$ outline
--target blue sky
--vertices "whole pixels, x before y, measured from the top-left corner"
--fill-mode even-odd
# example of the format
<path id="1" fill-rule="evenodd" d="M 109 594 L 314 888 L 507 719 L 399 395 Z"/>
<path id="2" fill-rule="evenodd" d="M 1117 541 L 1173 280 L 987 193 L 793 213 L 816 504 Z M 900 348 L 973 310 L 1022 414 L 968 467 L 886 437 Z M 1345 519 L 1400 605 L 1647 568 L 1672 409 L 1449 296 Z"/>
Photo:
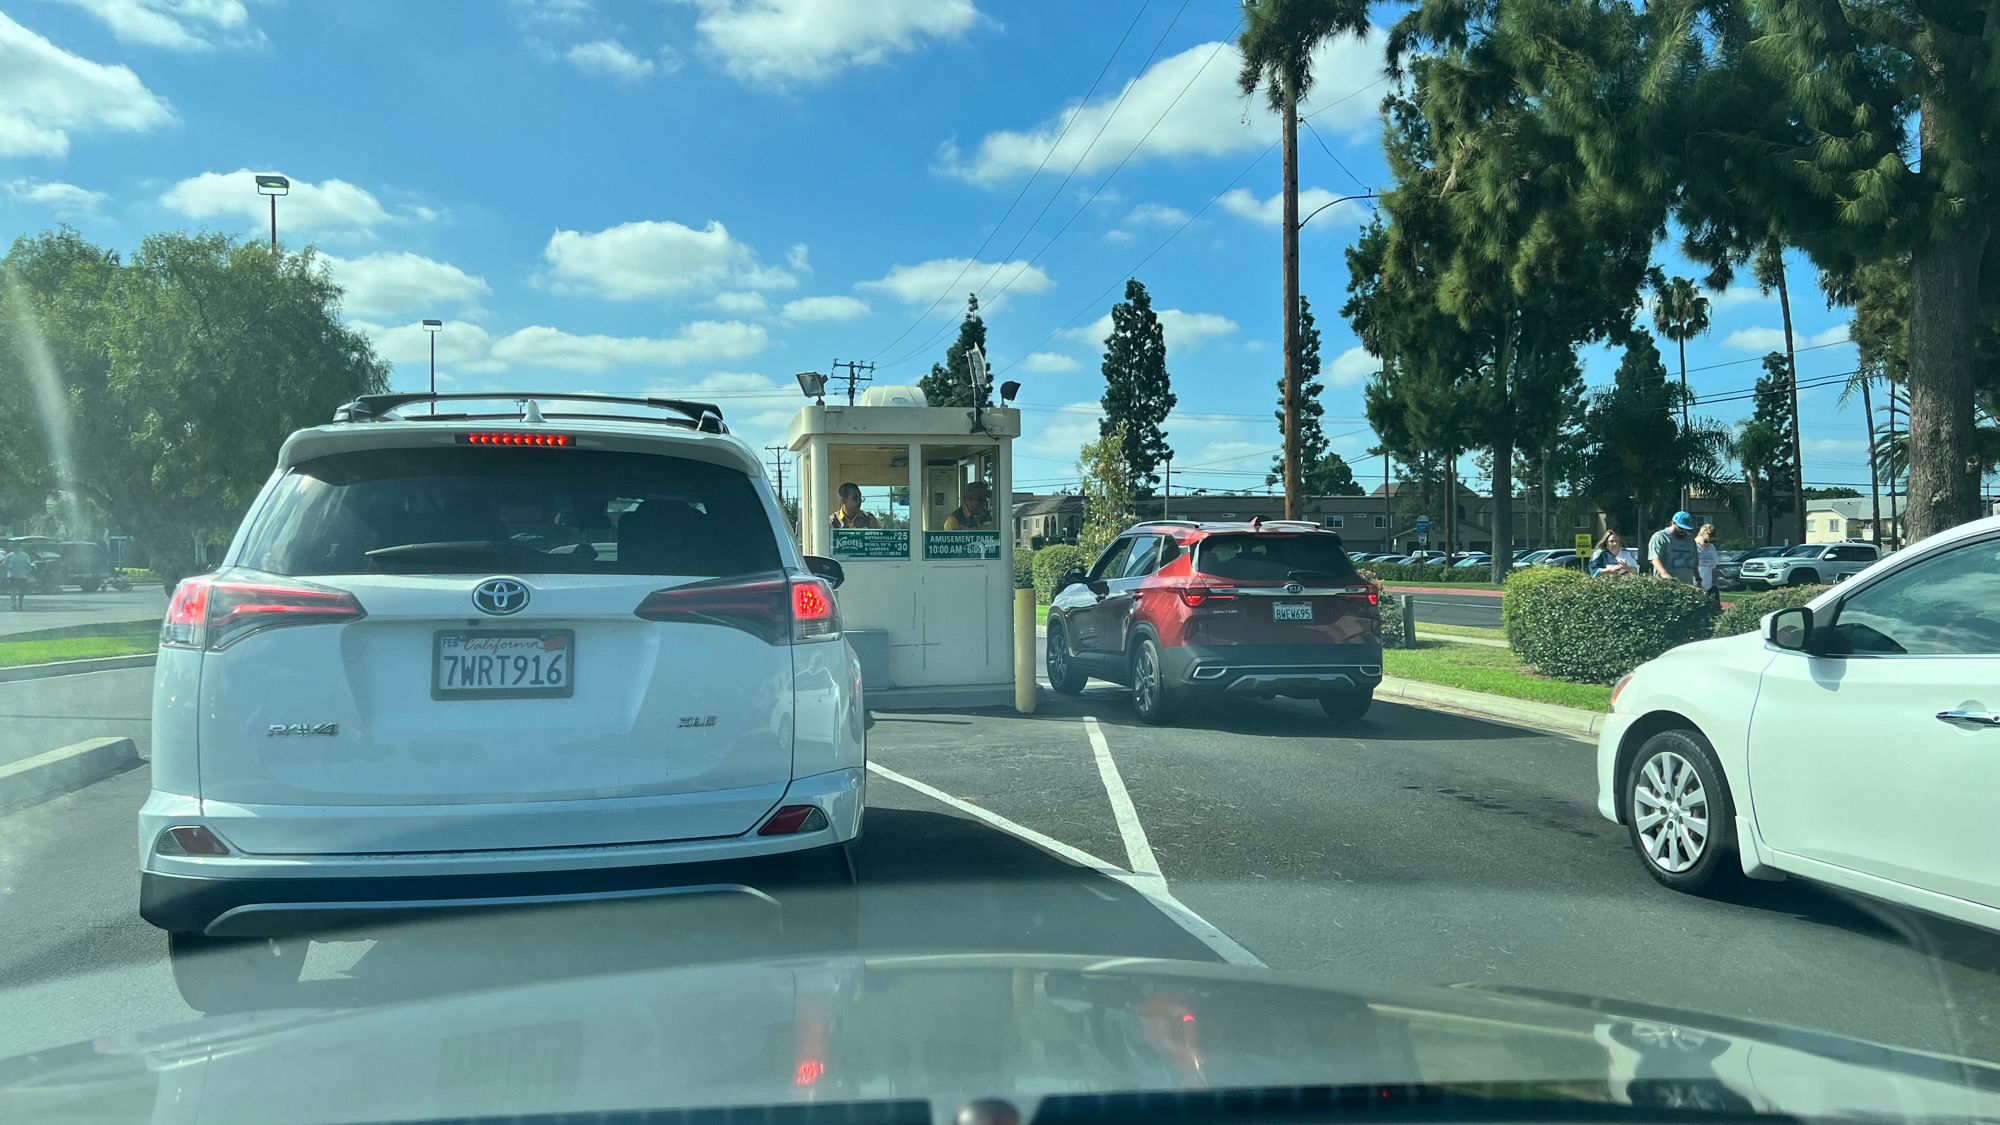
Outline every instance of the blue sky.
<path id="1" fill-rule="evenodd" d="M 1235 5 L 1216 0 L 556 0 L 299 3 L 283 0 L 16 0 L 0 17 L 0 232 L 10 237 L 67 222 L 104 244 L 127 251 L 156 229 L 207 228 L 266 238 L 267 213 L 250 174 L 280 171 L 296 186 L 278 205 L 281 241 L 317 244 L 348 291 L 347 315 L 394 364 L 397 388 L 421 388 L 427 375 L 421 317 L 441 317 L 440 384 L 459 389 L 545 388 L 675 392 L 719 399 L 736 429 L 758 445 L 775 440 L 800 402 L 791 373 L 849 359 L 882 363 L 877 382 L 915 382 L 951 341 L 966 292 L 982 293 L 994 369 L 1025 383 L 1017 486 L 1047 490 L 1074 480 L 1075 448 L 1094 434 L 1103 317 L 1135 271 L 1163 312 L 1178 408 L 1169 423 L 1177 487 L 1259 488 L 1274 447 L 1280 300 L 1276 118 L 1236 93 Z M 1384 181 L 1376 108 L 1382 92 L 1379 39 L 1326 47 L 1300 148 L 1304 210 Z M 1368 212 L 1353 201 L 1332 206 L 1303 232 L 1303 287 L 1322 307 L 1328 434 L 1352 458 L 1373 444 L 1361 416 L 1361 381 L 1376 368 L 1336 315 L 1347 275 L 1342 251 Z M 1749 389 L 1777 335 L 1778 305 L 1745 286 L 1715 296 L 1714 331 L 1687 349 L 1697 394 Z M 1806 480 L 1867 487 L 1863 416 L 1831 387 L 1805 392 Z M 1794 312 L 1805 380 L 1853 368 L 1843 313 L 1825 310 L 1807 263 L 1793 264 Z M 1585 363 L 1592 383 L 1608 379 L 1615 360 L 1594 352 Z M 1740 400 L 1709 408 L 1724 421 L 1748 415 Z M 1355 466 L 1363 481 L 1381 479 L 1376 459 Z M 1668 270 L 1695 273 L 1663 247 Z"/>

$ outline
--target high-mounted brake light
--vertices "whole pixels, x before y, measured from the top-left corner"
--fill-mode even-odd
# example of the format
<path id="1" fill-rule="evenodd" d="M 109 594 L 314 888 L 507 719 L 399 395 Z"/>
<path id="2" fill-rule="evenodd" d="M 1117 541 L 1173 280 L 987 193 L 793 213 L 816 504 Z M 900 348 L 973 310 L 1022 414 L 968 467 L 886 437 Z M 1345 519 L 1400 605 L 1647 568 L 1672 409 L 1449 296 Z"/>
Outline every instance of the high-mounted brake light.
<path id="1" fill-rule="evenodd" d="M 352 593 L 289 580 L 260 580 L 222 575 L 209 575 L 184 580 L 175 590 L 163 622 L 159 643 L 164 647 L 217 651 L 254 632 L 277 627 L 352 621 L 366 616 L 363 608 Z"/>
<path id="2" fill-rule="evenodd" d="M 697 582 L 652 592 L 633 612 L 646 620 L 713 624 L 740 629 L 772 644 L 792 644 L 837 639 L 842 635 L 831 584 L 813 576 L 774 576 L 749 580 L 725 579 Z"/>
<path id="3" fill-rule="evenodd" d="M 1190 586 L 1182 589 L 1180 594 L 1184 604 L 1192 607 L 1215 601 L 1225 601 L 1234 599 L 1238 594 L 1235 587 Z"/>
<path id="4" fill-rule="evenodd" d="M 569 447 L 575 443 L 572 435 L 551 433 L 471 432 L 459 435 L 461 444 L 485 446 Z"/>

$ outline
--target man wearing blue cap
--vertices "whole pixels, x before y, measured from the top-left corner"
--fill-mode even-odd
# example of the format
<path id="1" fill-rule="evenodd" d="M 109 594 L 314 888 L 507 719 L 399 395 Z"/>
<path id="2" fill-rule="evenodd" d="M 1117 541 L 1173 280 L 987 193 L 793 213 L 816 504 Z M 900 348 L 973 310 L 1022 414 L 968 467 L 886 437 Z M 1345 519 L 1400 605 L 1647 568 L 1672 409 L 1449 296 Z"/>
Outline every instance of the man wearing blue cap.
<path id="1" fill-rule="evenodd" d="M 1696 583 L 1695 575 L 1697 548 L 1693 535 L 1697 524 L 1687 511 L 1679 511 L 1674 514 L 1671 524 L 1655 533 L 1649 542 L 1649 553 L 1653 569 L 1656 576 L 1692 585 Z"/>

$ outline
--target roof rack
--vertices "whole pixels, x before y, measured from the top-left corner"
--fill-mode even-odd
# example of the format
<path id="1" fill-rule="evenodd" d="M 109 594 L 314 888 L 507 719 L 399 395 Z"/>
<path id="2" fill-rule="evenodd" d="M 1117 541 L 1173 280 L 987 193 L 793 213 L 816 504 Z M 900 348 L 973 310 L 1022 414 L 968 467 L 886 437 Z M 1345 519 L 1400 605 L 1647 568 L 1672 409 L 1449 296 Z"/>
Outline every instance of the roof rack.
<path id="1" fill-rule="evenodd" d="M 1133 526 L 1137 527 L 1158 526 L 1165 526 L 1199 528 L 1204 525 L 1196 521 L 1163 519 L 1143 520 Z"/>
<path id="2" fill-rule="evenodd" d="M 511 400 L 525 404 L 532 400 L 553 400 L 638 406 L 671 411 L 683 416 L 679 418 L 642 419 L 687 426 L 700 432 L 719 434 L 728 433 L 720 408 L 713 403 L 653 396 L 629 397 L 579 392 L 460 392 L 452 393 L 413 392 L 364 395 L 336 409 L 332 421 L 339 423 L 398 421 L 461 420 L 468 417 L 504 418 L 509 415 L 424 415 L 390 418 L 390 414 L 412 404 L 454 401 Z M 530 414 L 525 407 L 517 416 L 525 420 Z M 570 415 L 574 417 L 592 417 L 588 415 Z"/>

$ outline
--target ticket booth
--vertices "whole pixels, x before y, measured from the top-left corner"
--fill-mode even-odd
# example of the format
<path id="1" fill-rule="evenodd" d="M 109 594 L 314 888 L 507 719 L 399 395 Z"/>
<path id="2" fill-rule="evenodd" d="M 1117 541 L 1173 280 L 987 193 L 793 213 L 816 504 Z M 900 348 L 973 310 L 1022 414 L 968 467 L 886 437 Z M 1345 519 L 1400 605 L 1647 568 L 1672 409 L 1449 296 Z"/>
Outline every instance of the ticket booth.
<path id="1" fill-rule="evenodd" d="M 954 708 L 1012 704 L 1014 697 L 1012 615 L 1011 444 L 1021 431 L 1017 409 L 929 407 L 914 388 L 870 387 L 858 404 L 807 405 L 791 421 L 786 440 L 800 467 L 800 534 L 803 551 L 839 560 L 846 574 L 837 596 L 844 629 L 861 662 L 869 706 L 875 709 Z M 858 514 L 842 517 L 841 490 L 848 484 L 859 492 Z"/>

